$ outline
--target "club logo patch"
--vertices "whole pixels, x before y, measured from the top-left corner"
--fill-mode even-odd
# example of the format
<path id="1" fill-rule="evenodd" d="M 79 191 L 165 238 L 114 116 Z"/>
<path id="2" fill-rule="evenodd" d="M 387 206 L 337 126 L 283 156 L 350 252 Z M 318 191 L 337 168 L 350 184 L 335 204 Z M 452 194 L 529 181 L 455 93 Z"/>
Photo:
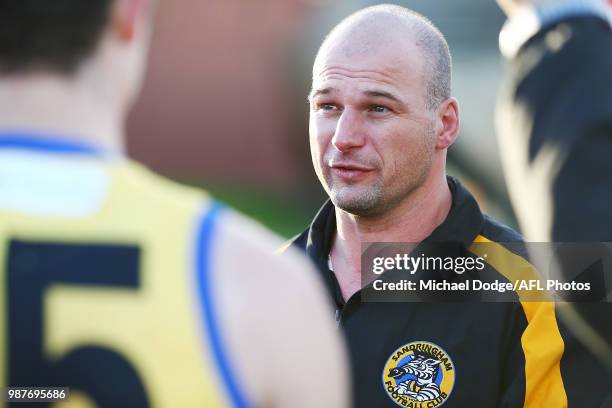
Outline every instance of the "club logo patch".
<path id="1" fill-rule="evenodd" d="M 453 389 L 455 378 L 455 367 L 449 354 L 436 344 L 424 341 L 415 341 L 402 346 L 393 352 L 387 361 L 383 370 L 382 377 L 383 385 L 388 396 L 399 406 L 414 408 L 432 408 L 441 406 L 447 401 Z"/>

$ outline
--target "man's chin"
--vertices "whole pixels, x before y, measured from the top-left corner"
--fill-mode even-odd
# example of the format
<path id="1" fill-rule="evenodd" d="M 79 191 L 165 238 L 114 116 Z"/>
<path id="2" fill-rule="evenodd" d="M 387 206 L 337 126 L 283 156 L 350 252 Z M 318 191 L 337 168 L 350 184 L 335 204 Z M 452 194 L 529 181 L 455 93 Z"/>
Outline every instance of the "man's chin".
<path id="1" fill-rule="evenodd" d="M 332 197 L 331 200 L 334 205 L 335 206 L 340 209 L 351 214 L 359 216 L 371 216 L 377 213 L 378 204 L 377 200 L 367 198 L 362 195 L 358 197 Z"/>

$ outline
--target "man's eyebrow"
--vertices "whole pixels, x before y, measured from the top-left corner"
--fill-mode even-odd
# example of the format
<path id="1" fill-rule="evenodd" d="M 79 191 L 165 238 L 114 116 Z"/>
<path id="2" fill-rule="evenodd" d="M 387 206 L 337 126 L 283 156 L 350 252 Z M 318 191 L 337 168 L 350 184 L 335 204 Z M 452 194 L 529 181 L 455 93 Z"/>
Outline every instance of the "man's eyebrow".
<path id="1" fill-rule="evenodd" d="M 378 97 L 387 98 L 400 103 L 403 101 L 398 97 L 391 93 L 386 91 L 374 90 L 367 90 L 369 91 L 364 91 L 363 94 L 370 97 Z"/>
<path id="2" fill-rule="evenodd" d="M 403 101 L 399 97 L 389 92 L 380 90 L 368 90 L 363 92 L 364 95 L 371 97 L 379 97 L 386 98 L 400 103 Z M 320 89 L 312 89 L 307 98 L 310 102 L 316 97 L 322 95 L 327 95 L 337 91 L 337 89 L 333 87 L 327 87 Z"/>
<path id="3" fill-rule="evenodd" d="M 325 87 L 327 88 L 317 89 L 312 89 L 307 97 L 308 101 L 311 101 L 316 97 L 320 95 L 324 95 L 329 94 L 336 91 L 336 88 L 332 87 Z"/>

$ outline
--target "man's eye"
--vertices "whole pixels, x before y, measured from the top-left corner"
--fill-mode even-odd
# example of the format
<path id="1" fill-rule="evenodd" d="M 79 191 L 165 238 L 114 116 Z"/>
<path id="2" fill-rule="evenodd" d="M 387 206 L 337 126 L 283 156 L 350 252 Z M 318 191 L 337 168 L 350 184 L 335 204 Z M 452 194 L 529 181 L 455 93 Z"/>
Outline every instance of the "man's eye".
<path id="1" fill-rule="evenodd" d="M 324 111 L 332 111 L 337 109 L 336 105 L 332 104 L 320 104 L 318 108 Z"/>
<path id="2" fill-rule="evenodd" d="M 371 105 L 370 111 L 377 113 L 384 113 L 389 112 L 389 108 L 386 107 L 381 105 L 373 105 L 372 107 Z"/>

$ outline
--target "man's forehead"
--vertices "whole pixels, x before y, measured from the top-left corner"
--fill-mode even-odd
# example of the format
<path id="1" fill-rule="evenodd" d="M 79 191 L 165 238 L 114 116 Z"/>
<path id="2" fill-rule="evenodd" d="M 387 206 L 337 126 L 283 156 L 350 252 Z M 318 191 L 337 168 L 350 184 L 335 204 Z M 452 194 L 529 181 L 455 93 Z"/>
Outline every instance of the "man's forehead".
<path id="1" fill-rule="evenodd" d="M 372 54 L 359 59 L 340 55 L 336 57 L 333 53 L 329 56 L 322 56 L 313 67 L 312 89 L 324 89 L 329 88 L 327 92 L 338 91 L 348 87 L 364 91 L 368 89 L 382 89 L 390 92 L 396 89 L 401 89 L 407 86 L 411 87 L 423 80 L 421 62 L 418 58 L 406 58 L 406 56 Z"/>
<path id="2" fill-rule="evenodd" d="M 336 87 L 345 82 L 357 85 L 371 83 L 377 83 L 390 85 L 394 85 L 401 76 L 401 71 L 394 66 L 384 66 L 376 67 L 360 66 L 345 64 L 332 64 L 321 67 L 321 69 L 313 75 L 313 86 L 324 87 Z"/>
<path id="3" fill-rule="evenodd" d="M 310 96 L 327 95 L 341 95 L 348 94 L 368 96 L 372 97 L 379 96 L 386 96 L 399 93 L 398 87 L 390 81 L 389 83 L 380 81 L 353 79 L 349 81 L 340 79 L 338 80 L 331 79 L 326 81 L 313 81 Z"/>
<path id="4" fill-rule="evenodd" d="M 421 73 L 423 61 L 422 53 L 413 42 L 404 40 L 386 41 L 368 49 L 361 49 L 345 43 L 352 40 L 348 40 L 344 43 L 336 42 L 322 47 L 317 56 L 313 66 L 313 82 L 324 81 L 334 77 L 338 78 L 344 76 L 350 78 L 369 77 L 386 82 L 394 82 L 398 77 L 410 78 Z"/>

